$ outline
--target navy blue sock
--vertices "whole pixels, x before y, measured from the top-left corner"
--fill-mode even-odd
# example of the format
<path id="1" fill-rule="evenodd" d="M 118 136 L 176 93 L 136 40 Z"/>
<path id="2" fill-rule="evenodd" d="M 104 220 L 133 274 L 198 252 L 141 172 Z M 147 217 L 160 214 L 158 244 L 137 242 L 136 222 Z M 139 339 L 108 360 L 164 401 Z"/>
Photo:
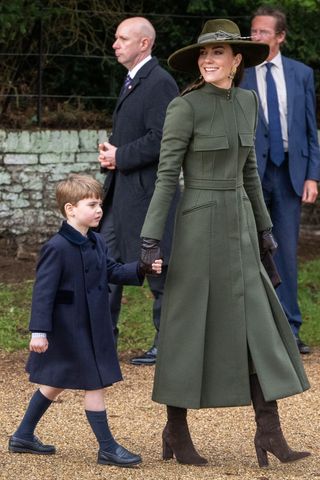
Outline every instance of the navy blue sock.
<path id="1" fill-rule="evenodd" d="M 101 411 L 91 411 L 85 410 L 86 415 L 89 423 L 96 437 L 99 444 L 100 449 L 109 452 L 114 453 L 118 445 L 112 435 L 108 425 L 106 412 L 105 410 Z"/>
<path id="2" fill-rule="evenodd" d="M 32 441 L 34 437 L 34 431 L 39 421 L 51 404 L 52 402 L 39 391 L 41 390 L 37 390 L 32 397 L 30 401 L 24 416 L 18 428 L 14 434 L 15 437 L 25 440 Z"/>

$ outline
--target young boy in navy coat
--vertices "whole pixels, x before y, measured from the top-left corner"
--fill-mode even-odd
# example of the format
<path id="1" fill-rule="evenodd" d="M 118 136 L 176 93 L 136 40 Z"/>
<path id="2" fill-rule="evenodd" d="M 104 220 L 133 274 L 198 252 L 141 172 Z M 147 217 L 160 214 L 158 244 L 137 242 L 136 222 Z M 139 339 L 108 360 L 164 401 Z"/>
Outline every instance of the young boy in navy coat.
<path id="1" fill-rule="evenodd" d="M 41 385 L 31 399 L 21 424 L 9 441 L 9 452 L 43 454 L 55 454 L 55 446 L 45 445 L 33 434 L 37 424 L 53 401 L 65 389 L 84 389 L 84 405 L 87 418 L 99 444 L 98 463 L 119 466 L 132 466 L 141 463 L 141 457 L 130 452 L 115 441 L 108 427 L 104 398 L 104 388 L 122 379 L 113 334 L 108 299 L 108 281 L 117 284 L 141 285 L 146 272 L 143 265 L 136 262 L 125 264 L 116 263 L 108 257 L 106 245 L 102 236 L 90 230 L 90 227 L 97 227 L 102 216 L 102 185 L 90 176 L 70 174 L 69 178 L 59 183 L 56 192 L 56 199 L 60 210 L 66 219 L 58 232 L 42 247 L 33 291 L 31 315 L 29 328 L 32 333 L 30 344 L 30 355 L 26 367 L 30 377 L 30 381 Z M 162 260 L 156 260 L 152 267 L 155 274 L 160 273 Z"/>

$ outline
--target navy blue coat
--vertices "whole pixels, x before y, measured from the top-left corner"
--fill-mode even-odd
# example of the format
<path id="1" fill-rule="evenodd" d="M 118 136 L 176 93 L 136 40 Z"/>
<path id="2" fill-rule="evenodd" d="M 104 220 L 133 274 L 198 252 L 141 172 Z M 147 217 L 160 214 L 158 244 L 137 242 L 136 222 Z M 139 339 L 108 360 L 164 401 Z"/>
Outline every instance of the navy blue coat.
<path id="1" fill-rule="evenodd" d="M 62 388 L 91 390 L 102 388 L 122 379 L 113 334 L 109 306 L 108 283 L 141 285 L 136 262 L 124 265 L 116 263 L 108 258 L 105 242 L 101 235 L 90 231 L 86 238 L 64 221 L 60 231 L 45 244 L 41 251 L 33 292 L 31 316 L 29 328 L 34 332 L 46 332 L 49 344 L 48 350 L 44 353 L 31 352 L 27 364 L 31 382 Z"/>
<path id="2" fill-rule="evenodd" d="M 117 169 L 113 171 L 108 171 L 104 185 L 106 196 L 104 203 L 104 210 L 107 215 L 112 203 L 114 226 L 118 249 L 120 253 L 121 260 L 126 262 L 138 259 L 140 252 L 140 233 L 155 186 L 159 157 L 163 126 L 167 107 L 170 101 L 179 94 L 178 88 L 172 76 L 161 67 L 156 58 L 152 58 L 137 72 L 130 89 L 126 94 L 119 97 L 113 116 L 113 130 L 109 140 L 111 144 L 117 146 L 116 159 Z M 178 186 L 169 214 L 161 247 L 165 262 L 167 261 L 170 253 L 175 211 L 179 191 Z"/>

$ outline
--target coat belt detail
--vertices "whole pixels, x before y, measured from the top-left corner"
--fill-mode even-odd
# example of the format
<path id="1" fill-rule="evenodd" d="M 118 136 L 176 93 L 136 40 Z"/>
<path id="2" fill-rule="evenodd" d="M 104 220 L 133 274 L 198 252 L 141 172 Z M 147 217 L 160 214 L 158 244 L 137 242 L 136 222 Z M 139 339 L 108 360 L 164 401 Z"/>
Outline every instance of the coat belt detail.
<path id="1" fill-rule="evenodd" d="M 185 188 L 195 189 L 208 190 L 235 190 L 243 185 L 243 181 L 236 179 L 221 179 L 217 180 L 203 179 L 193 179 L 187 178 L 189 179 L 185 179 Z"/>

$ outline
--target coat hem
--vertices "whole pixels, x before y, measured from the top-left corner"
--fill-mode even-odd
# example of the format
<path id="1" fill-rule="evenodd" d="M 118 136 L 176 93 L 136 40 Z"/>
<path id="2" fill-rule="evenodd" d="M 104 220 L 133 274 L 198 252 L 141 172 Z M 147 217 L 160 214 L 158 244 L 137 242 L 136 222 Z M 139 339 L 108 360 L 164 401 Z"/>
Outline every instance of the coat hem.
<path id="1" fill-rule="evenodd" d="M 167 398 L 161 397 L 152 396 L 152 400 L 157 403 L 163 404 L 181 408 L 192 409 L 196 409 L 219 408 L 238 407 L 251 406 L 251 399 L 245 400 L 242 402 L 237 401 L 225 403 L 217 403 L 213 402 L 200 404 L 198 401 L 180 401 Z"/>
<path id="2" fill-rule="evenodd" d="M 220 408 L 251 406 L 251 399 L 240 401 L 236 400 L 227 402 L 217 402 L 201 403 L 201 404 L 197 401 L 188 401 L 185 399 L 181 401 L 167 397 L 152 395 L 152 400 L 157 403 L 181 408 L 192 409 Z M 289 391 L 268 396 L 265 400 L 268 402 L 271 401 L 275 401 L 286 398 L 296 395 L 300 394 L 309 389 L 310 389 L 310 384 L 301 386 L 301 389 L 296 389 Z"/>
<path id="3" fill-rule="evenodd" d="M 29 376 L 29 381 L 32 383 L 40 385 L 45 385 L 50 387 L 59 388 L 70 390 L 83 390 L 88 391 L 93 390 L 97 390 L 112 386 L 113 384 L 123 380 L 122 378 L 116 379 L 108 383 L 104 383 L 99 385 L 94 386 L 90 385 L 91 386 L 81 385 L 74 385 L 70 386 L 70 384 L 64 384 L 64 382 L 58 383 L 60 382 L 46 382 L 37 380 L 30 377 Z"/>

